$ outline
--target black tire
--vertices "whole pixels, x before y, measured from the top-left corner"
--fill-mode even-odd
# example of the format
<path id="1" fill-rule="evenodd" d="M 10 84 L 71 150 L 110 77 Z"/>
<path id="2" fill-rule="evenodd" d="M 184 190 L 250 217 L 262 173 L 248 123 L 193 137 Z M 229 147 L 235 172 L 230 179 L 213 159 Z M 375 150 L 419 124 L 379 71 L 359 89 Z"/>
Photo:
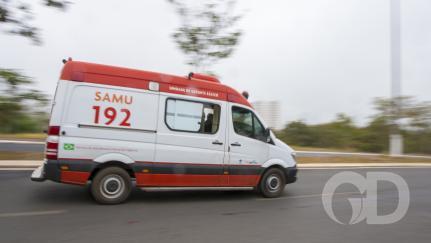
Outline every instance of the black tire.
<path id="1" fill-rule="evenodd" d="M 258 186 L 258 190 L 262 195 L 263 197 L 272 198 L 281 196 L 284 191 L 285 185 L 286 185 L 286 181 L 285 176 L 282 170 L 278 168 L 271 168 L 266 171 L 262 177 L 260 182 Z"/>
<path id="2" fill-rule="evenodd" d="M 96 175 L 92 181 L 91 186 L 91 193 L 95 201 L 101 204 L 118 204 L 124 202 L 129 196 L 132 188 L 131 179 L 128 173 L 124 169 L 117 167 L 108 167 L 99 171 Z"/>

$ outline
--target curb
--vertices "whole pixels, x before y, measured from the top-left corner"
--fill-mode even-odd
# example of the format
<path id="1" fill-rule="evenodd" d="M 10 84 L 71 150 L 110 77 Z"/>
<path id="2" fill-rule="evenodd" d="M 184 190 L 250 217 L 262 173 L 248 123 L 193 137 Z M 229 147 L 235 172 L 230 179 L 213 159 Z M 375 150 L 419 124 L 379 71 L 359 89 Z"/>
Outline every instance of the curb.
<path id="1" fill-rule="evenodd" d="M 25 168 L 34 169 L 38 167 L 43 164 L 44 161 L 40 160 L 0 160 L 0 167 L 1 169 L 16 168 Z"/>
<path id="2" fill-rule="evenodd" d="M 367 157 L 380 156 L 394 158 L 410 158 L 427 159 L 431 159 L 431 156 L 423 155 L 403 154 L 405 155 L 391 155 L 379 153 L 371 153 L 351 152 L 347 152 L 325 151 L 304 151 L 296 150 L 295 152 L 296 152 L 298 157 L 332 157 L 330 156 L 339 157 L 347 157 L 354 156 Z"/>
<path id="3" fill-rule="evenodd" d="M 431 169 L 431 163 L 413 163 L 407 162 L 409 163 L 311 163 L 297 164 L 298 168 L 350 168 L 348 167 L 355 168 L 360 167 L 364 168 L 381 167 L 430 167 Z"/>
<path id="4" fill-rule="evenodd" d="M 41 141 L 36 141 L 38 140 L 33 141 L 19 140 L 2 140 L 4 139 L 0 140 L 0 143 L 18 144 L 41 144 L 45 145 L 46 143 L 47 142 Z"/>

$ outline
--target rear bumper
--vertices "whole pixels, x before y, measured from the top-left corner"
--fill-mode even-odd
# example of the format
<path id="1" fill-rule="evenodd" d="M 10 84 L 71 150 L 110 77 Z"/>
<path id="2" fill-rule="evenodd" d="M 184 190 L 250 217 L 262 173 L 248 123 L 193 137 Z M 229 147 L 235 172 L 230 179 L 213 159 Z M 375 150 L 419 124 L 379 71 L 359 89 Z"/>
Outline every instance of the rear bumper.
<path id="1" fill-rule="evenodd" d="M 40 166 L 36 169 L 35 169 L 31 175 L 31 180 L 34 181 L 42 181 L 49 180 L 53 181 L 60 182 L 61 174 L 60 167 L 59 169 L 58 162 L 55 160 L 45 160 L 45 162 Z"/>
<path id="2" fill-rule="evenodd" d="M 44 173 L 45 175 L 44 169 L 44 165 L 39 166 L 36 170 L 35 169 L 31 175 L 31 180 L 34 181 L 40 182 L 46 180 L 45 176 Z"/>
<path id="3" fill-rule="evenodd" d="M 42 181 L 49 180 L 57 182 L 61 182 L 61 173 L 59 165 L 57 160 L 45 160 L 44 164 L 39 167 L 35 170 L 33 172 L 31 176 L 31 180 L 40 182 Z"/>
<path id="4" fill-rule="evenodd" d="M 298 170 L 296 166 L 296 165 L 293 167 L 288 167 L 284 169 L 286 180 L 286 184 L 288 184 L 296 182 L 297 178 L 297 174 Z"/>

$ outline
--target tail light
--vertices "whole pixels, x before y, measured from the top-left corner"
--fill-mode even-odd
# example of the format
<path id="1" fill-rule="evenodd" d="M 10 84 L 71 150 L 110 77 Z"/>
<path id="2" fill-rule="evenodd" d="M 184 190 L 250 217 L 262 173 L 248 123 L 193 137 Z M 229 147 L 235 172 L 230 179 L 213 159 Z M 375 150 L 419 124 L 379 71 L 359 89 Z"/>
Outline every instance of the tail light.
<path id="1" fill-rule="evenodd" d="M 48 136 L 50 135 L 55 136 L 59 136 L 60 132 L 60 126 L 49 126 L 48 132 Z"/>
<path id="2" fill-rule="evenodd" d="M 46 141 L 46 145 L 45 154 L 46 159 L 55 160 L 57 160 L 58 156 L 58 146 L 60 130 L 60 126 L 50 126 L 48 130 L 48 136 Z"/>

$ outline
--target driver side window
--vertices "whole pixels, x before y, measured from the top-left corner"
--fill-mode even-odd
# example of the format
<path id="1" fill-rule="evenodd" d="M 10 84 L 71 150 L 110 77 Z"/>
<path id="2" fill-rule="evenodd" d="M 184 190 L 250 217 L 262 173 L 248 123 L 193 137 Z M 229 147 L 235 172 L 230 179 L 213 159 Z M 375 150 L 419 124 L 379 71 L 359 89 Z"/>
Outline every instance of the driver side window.
<path id="1" fill-rule="evenodd" d="M 234 130 L 237 134 L 266 142 L 265 129 L 262 124 L 254 114 L 251 110 L 246 109 L 239 107 L 234 106 L 232 109 L 232 117 Z"/>
<path id="2" fill-rule="evenodd" d="M 262 141 L 266 142 L 267 140 L 267 138 L 265 134 L 265 129 L 261 123 L 255 115 L 253 115 L 253 119 L 254 133 L 255 138 Z"/>

